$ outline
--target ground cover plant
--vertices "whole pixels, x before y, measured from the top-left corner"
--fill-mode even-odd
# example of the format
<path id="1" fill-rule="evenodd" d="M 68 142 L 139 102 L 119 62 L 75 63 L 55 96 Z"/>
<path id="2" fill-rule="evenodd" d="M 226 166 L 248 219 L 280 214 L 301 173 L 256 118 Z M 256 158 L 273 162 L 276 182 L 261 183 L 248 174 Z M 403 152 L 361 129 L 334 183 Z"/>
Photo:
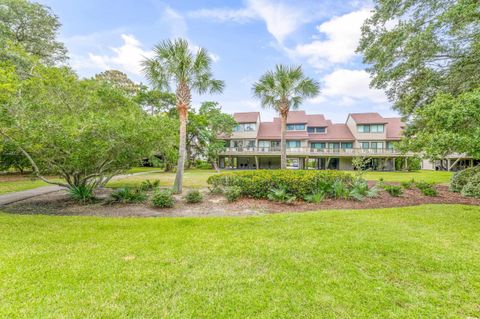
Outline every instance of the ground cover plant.
<path id="1" fill-rule="evenodd" d="M 147 195 L 144 190 L 136 188 L 132 188 L 127 187 L 114 190 L 111 194 L 111 198 L 113 202 L 124 203 L 139 203 L 143 202 L 147 200 Z"/>
<path id="2" fill-rule="evenodd" d="M 127 318 L 135 317 L 270 318 L 286 317 L 297 318 L 473 318 L 478 317 L 478 297 L 480 293 L 480 269 L 478 265 L 480 246 L 480 207 L 453 205 L 428 205 L 402 208 L 285 214 L 238 218 L 118 218 L 43 216 L 0 214 L 0 296 L 0 318 L 49 318 L 104 317 Z"/>
<path id="3" fill-rule="evenodd" d="M 159 190 L 158 190 L 153 194 L 151 198 L 151 202 L 153 207 L 162 208 L 169 208 L 173 207 L 175 202 L 173 196 L 172 191 L 169 189 L 161 189 Z"/>
<path id="4" fill-rule="evenodd" d="M 434 185 L 435 184 L 424 182 L 416 182 L 415 185 L 422 193 L 423 195 L 428 196 L 437 196 L 437 191 Z"/>
<path id="5" fill-rule="evenodd" d="M 197 190 L 192 190 L 188 191 L 185 197 L 185 201 L 192 204 L 195 203 L 199 203 L 203 201 L 203 195 Z"/>
<path id="6" fill-rule="evenodd" d="M 403 190 L 401 186 L 393 185 L 386 185 L 384 188 L 384 190 L 390 194 L 391 196 L 396 197 L 400 196 L 403 194 Z"/>

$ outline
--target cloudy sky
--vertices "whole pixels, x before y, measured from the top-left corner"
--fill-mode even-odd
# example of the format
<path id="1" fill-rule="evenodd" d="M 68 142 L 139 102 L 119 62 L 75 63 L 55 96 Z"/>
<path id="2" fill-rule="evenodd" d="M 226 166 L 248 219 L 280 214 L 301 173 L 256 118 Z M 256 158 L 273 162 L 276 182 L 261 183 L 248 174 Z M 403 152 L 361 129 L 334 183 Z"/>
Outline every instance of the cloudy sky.
<path id="1" fill-rule="evenodd" d="M 208 49 L 214 62 L 214 76 L 226 82 L 226 91 L 220 95 L 194 97 L 194 106 L 205 100 L 219 101 L 226 112 L 245 111 L 262 111 L 262 119 L 270 120 L 274 113 L 269 110 L 261 110 L 259 103 L 252 98 L 251 85 L 266 71 L 278 64 L 302 65 L 306 74 L 321 82 L 321 95 L 305 103 L 302 108 L 311 113 L 322 113 L 336 122 L 343 122 L 349 112 L 377 111 L 385 115 L 395 115 L 383 92 L 369 88 L 369 76 L 365 71 L 361 56 L 355 53 L 362 23 L 370 14 L 371 3 L 367 1 L 310 0 L 228 0 L 185 0 L 181 1 L 133 0 L 40 0 L 39 2 L 51 7 L 63 24 L 60 37 L 69 49 L 71 66 L 82 76 L 88 77 L 107 69 L 116 69 L 126 72 L 134 81 L 146 83 L 138 62 L 151 55 L 151 48 L 162 39 L 181 37 L 188 39 L 192 46 L 200 46 Z"/>

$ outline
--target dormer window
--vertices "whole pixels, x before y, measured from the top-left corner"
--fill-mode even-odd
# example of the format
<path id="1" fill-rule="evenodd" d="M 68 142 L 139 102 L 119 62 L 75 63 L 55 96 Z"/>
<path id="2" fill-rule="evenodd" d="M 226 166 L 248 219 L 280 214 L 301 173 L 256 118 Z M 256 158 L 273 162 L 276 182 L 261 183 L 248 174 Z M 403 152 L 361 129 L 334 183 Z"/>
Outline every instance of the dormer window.
<path id="1" fill-rule="evenodd" d="M 365 125 L 357 125 L 357 131 L 360 133 L 383 133 L 384 131 L 384 125 L 382 124 L 369 124 Z"/>
<path id="2" fill-rule="evenodd" d="M 286 126 L 287 131 L 305 131 L 306 125 L 304 124 L 287 124 L 287 128 Z"/>
<path id="3" fill-rule="evenodd" d="M 232 130 L 235 132 L 251 132 L 256 131 L 256 123 L 240 123 Z"/>
<path id="4" fill-rule="evenodd" d="M 308 127 L 308 133 L 325 133 L 326 131 L 326 127 Z"/>

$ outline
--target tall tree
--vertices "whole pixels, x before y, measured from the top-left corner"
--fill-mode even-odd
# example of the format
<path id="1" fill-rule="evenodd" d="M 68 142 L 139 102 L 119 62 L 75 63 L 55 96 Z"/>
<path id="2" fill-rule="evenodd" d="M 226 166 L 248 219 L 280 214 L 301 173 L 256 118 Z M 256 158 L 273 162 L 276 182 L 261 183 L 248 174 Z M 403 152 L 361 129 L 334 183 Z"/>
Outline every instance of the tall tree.
<path id="1" fill-rule="evenodd" d="M 133 96 L 137 94 L 140 90 L 140 86 L 133 81 L 124 73 L 120 71 L 116 70 L 107 70 L 95 75 L 95 79 L 98 81 L 102 81 L 107 83 L 113 86 L 118 89 L 123 90 L 127 95 Z"/>
<path id="2" fill-rule="evenodd" d="M 375 6 L 373 14 L 362 26 L 362 35 L 358 51 L 364 54 L 364 62 L 370 65 L 368 69 L 373 78 L 370 84 L 375 88 L 384 89 L 397 110 L 406 117 L 413 114 L 414 110 L 431 102 L 438 92 L 456 95 L 480 86 L 480 0 L 395 0 L 374 0 Z"/>
<path id="3" fill-rule="evenodd" d="M 193 91 L 199 94 L 210 93 L 222 93 L 224 86 L 224 82 L 213 78 L 211 67 L 212 61 L 208 53 L 204 48 L 199 48 L 194 54 L 186 39 L 164 40 L 154 47 L 154 57 L 143 61 L 143 65 L 145 74 L 148 79 L 155 88 L 162 91 L 169 90 L 171 85 L 175 85 L 176 105 L 180 121 L 179 148 L 179 153 L 176 176 L 173 189 L 177 194 L 182 192 L 183 177 L 186 153 L 186 140 L 188 113 L 191 102 L 191 95 Z"/>
<path id="4" fill-rule="evenodd" d="M 304 75 L 301 66 L 291 66 L 277 65 L 274 71 L 269 71 L 262 76 L 258 82 L 254 83 L 252 90 L 255 97 L 260 99 L 262 107 L 267 108 L 271 108 L 278 112 L 281 118 L 281 168 L 286 169 L 286 142 L 285 135 L 286 131 L 287 117 L 290 109 L 297 109 L 306 98 L 310 98 L 318 95 L 320 91 L 320 87 L 318 82 Z"/>
<path id="5" fill-rule="evenodd" d="M 163 92 L 159 90 L 152 90 L 144 85 L 140 85 L 140 88 L 135 97 L 135 99 L 144 109 L 149 111 L 152 116 L 160 112 L 165 112 L 169 113 L 173 109 L 175 109 L 175 94 L 168 92 Z"/>
<path id="6" fill-rule="evenodd" d="M 52 65 L 67 60 L 67 51 L 63 43 L 56 40 L 58 31 L 61 25 L 57 16 L 47 7 L 38 3 L 25 0 L 0 0 L 0 42 L 9 41 L 24 48 L 26 52 L 39 58 L 44 63 Z"/>

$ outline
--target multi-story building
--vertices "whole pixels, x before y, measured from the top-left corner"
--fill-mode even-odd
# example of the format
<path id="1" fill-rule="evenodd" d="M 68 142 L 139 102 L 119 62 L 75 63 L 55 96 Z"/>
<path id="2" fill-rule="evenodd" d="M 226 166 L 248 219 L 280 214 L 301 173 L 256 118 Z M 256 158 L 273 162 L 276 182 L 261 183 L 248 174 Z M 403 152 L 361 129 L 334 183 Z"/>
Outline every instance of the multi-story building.
<path id="1" fill-rule="evenodd" d="M 408 158 L 416 155 L 412 153 L 401 153 L 395 149 L 395 142 L 400 140 L 404 124 L 399 117 L 385 118 L 377 113 L 355 113 L 349 114 L 345 123 L 333 123 L 320 114 L 307 114 L 303 111 L 290 111 L 287 120 L 286 140 L 287 150 L 287 166 L 291 168 L 331 169 L 352 170 L 352 161 L 354 157 L 362 156 L 370 158 L 371 168 L 378 170 L 395 170 L 395 158 L 406 158 L 408 164 Z M 281 118 L 274 118 L 272 122 L 261 122 L 260 112 L 235 113 L 234 117 L 238 124 L 231 136 L 225 137 L 227 147 L 219 158 L 219 168 L 256 169 L 269 169 L 280 168 L 280 146 Z M 427 162 L 424 162 L 425 168 L 436 169 Z"/>

